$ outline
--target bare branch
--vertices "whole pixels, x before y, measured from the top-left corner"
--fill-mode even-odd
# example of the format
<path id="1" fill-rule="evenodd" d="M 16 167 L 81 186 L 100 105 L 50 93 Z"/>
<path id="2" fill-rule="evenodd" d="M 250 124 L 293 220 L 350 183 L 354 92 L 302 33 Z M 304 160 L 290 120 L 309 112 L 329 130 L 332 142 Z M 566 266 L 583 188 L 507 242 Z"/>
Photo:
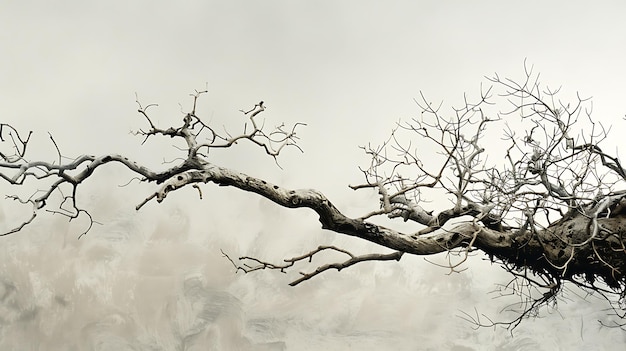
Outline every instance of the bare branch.
<path id="1" fill-rule="evenodd" d="M 397 124 L 382 145 L 361 147 L 370 163 L 360 169 L 365 179 L 349 187 L 356 191 L 374 191 L 379 201 L 357 218 L 346 216 L 322 193 L 314 189 L 287 189 L 264 180 L 215 164 L 210 151 L 233 147 L 241 142 L 255 145 L 278 164 L 278 156 L 288 148 L 300 150 L 297 128 L 306 124 L 298 122 L 290 126 L 280 123 L 275 128 L 265 127 L 267 107 L 263 101 L 241 111 L 240 126 L 216 126 L 198 117 L 199 100 L 208 90 L 196 91 L 191 95 L 192 105 L 175 126 L 164 128 L 153 122 L 154 104 L 143 106 L 137 97 L 138 112 L 148 126 L 136 132 L 145 141 L 164 137 L 184 143 L 175 147 L 181 154 L 164 162 L 166 169 L 158 172 L 118 154 L 96 156 L 85 154 L 75 158 L 65 158 L 50 133 L 50 139 L 56 150 L 56 160 L 30 160 L 27 151 L 31 135 L 21 135 L 12 125 L 0 123 L 0 178 L 14 187 L 43 182 L 46 186 L 26 198 L 7 196 L 21 205 L 32 206 L 32 213 L 4 235 L 18 232 L 35 220 L 40 211 L 66 216 L 70 221 L 86 214 L 89 224 L 84 236 L 96 221 L 77 201 L 78 190 L 100 167 L 113 162 L 124 166 L 132 178 L 155 186 L 136 206 L 137 211 L 150 203 L 165 201 L 170 193 L 191 185 L 203 199 L 202 184 L 212 183 L 255 193 L 285 208 L 307 208 L 318 214 L 322 229 L 360 238 L 393 250 L 391 254 L 353 255 L 350 251 L 331 246 L 321 246 L 303 255 L 274 264 L 243 255 L 238 265 L 224 253 L 238 270 L 249 272 L 264 269 L 284 271 L 300 261 L 309 261 L 320 251 L 333 251 L 349 256 L 345 261 L 322 265 L 291 283 L 295 285 L 330 269 L 340 270 L 364 261 L 399 260 L 403 254 L 426 255 L 446 253 L 449 272 L 459 272 L 470 253 L 481 251 L 513 275 L 513 281 L 502 288 L 520 296 L 520 303 L 512 307 L 520 314 L 507 325 L 514 327 L 542 307 L 553 303 L 567 281 L 591 291 L 626 299 L 626 172 L 618 157 L 607 153 L 598 145 L 607 138 L 609 129 L 591 119 L 592 103 L 578 94 L 570 101 L 560 100 L 562 87 L 554 89 L 542 84 L 539 76 L 525 63 L 523 79 L 515 80 L 495 75 L 487 79 L 490 86 L 481 86 L 476 96 L 465 94 L 459 104 L 446 112 L 443 103 L 434 104 L 422 93 L 415 101 L 420 111 L 419 116 Z M 393 229 L 398 220 L 416 225 L 406 232 Z M 466 318 L 480 325 L 500 325 L 496 322 L 483 323 L 479 314 L 472 316 Z"/>
<path id="2" fill-rule="evenodd" d="M 223 256 L 227 258 L 233 265 L 236 269 L 236 272 L 240 270 L 247 273 L 259 270 L 269 269 L 278 270 L 283 273 L 297 262 L 305 260 L 311 262 L 315 254 L 327 250 L 331 250 L 349 255 L 349 259 L 343 262 L 327 264 L 320 266 L 314 271 L 309 273 L 300 273 L 301 277 L 291 282 L 289 286 L 295 286 L 318 275 L 330 269 L 335 269 L 340 272 L 343 269 L 362 262 L 371 261 L 387 261 L 392 260 L 399 261 L 404 253 L 398 251 L 388 254 L 371 254 L 356 256 L 346 250 L 338 248 L 334 246 L 319 246 L 318 248 L 300 256 L 295 257 L 284 260 L 285 264 L 274 264 L 257 259 L 257 258 L 245 256 L 239 258 L 239 261 L 244 261 L 244 263 L 238 265 L 226 254 L 222 251 Z M 252 262 L 253 266 L 245 263 L 247 261 Z"/>

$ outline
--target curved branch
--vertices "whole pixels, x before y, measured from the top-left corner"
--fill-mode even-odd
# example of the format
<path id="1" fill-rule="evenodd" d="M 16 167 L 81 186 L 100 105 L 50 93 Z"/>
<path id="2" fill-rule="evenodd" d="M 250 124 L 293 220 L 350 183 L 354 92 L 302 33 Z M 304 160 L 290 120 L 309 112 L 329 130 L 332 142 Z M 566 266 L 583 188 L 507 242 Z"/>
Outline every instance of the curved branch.
<path id="1" fill-rule="evenodd" d="M 219 132 L 196 115 L 197 99 L 207 91 L 192 93 L 193 107 L 178 126 L 164 129 L 157 126 L 146 110 L 155 105 L 139 106 L 139 113 L 148 121 L 148 129 L 136 132 L 146 141 L 152 136 L 182 139 L 186 145 L 172 167 L 156 172 L 121 155 L 83 156 L 65 162 L 55 140 L 51 138 L 59 161 L 27 161 L 26 152 L 31 134 L 24 138 L 9 124 L 0 124 L 0 141 L 5 147 L 0 154 L 0 178 L 13 185 L 22 186 L 29 180 L 45 180 L 49 182 L 46 188 L 25 199 L 14 196 L 8 197 L 33 207 L 32 215 L 8 233 L 14 233 L 31 223 L 42 209 L 74 218 L 86 213 L 91 224 L 96 223 L 88 212 L 78 206 L 76 196 L 79 186 L 103 165 L 114 162 L 123 165 L 141 181 L 155 183 L 156 190 L 135 206 L 137 211 L 153 200 L 160 204 L 172 192 L 190 185 L 202 194 L 199 184 L 212 183 L 258 194 L 285 208 L 308 208 L 317 213 L 323 229 L 360 238 L 394 250 L 393 254 L 356 256 L 336 248 L 351 257 L 343 262 L 320 266 L 316 271 L 303 274 L 296 284 L 329 269 L 341 269 L 367 260 L 399 260 L 403 254 L 430 255 L 457 249 L 465 250 L 465 255 L 477 248 L 515 275 L 522 274 L 531 286 L 549 281 L 550 295 L 530 301 L 520 318 L 539 305 L 548 303 L 566 280 L 598 292 L 597 280 L 617 293 L 623 301 L 626 297 L 626 198 L 621 190 L 626 173 L 617 158 L 604 153 L 597 144 L 606 137 L 607 130 L 593 123 L 579 136 L 573 137 L 573 127 L 581 115 L 591 117 L 585 99 L 580 98 L 571 106 L 554 98 L 559 91 L 541 87 L 538 76 L 528 70 L 522 83 L 496 76 L 489 81 L 504 89 L 503 99 L 514 106 L 507 112 L 491 111 L 492 87 L 481 89 L 479 97 L 473 100 L 464 95 L 462 108 L 453 108 L 450 116 L 443 115 L 440 105 L 433 105 L 421 94 L 421 116 L 397 126 L 382 146 L 362 148 L 371 158 L 369 167 L 362 170 L 366 182 L 351 189 L 374 189 L 380 196 L 379 207 L 357 218 L 348 217 L 335 207 L 325 195 L 315 189 L 288 189 L 213 163 L 210 154 L 211 149 L 231 147 L 244 140 L 254 144 L 277 162 L 277 156 L 289 145 L 298 149 L 296 129 L 302 122 L 286 128 L 283 123 L 268 131 L 259 116 L 267 109 L 262 101 L 243 113 L 246 118 L 241 134 L 231 134 L 226 127 Z M 487 161 L 487 129 L 505 130 L 504 163 Z M 408 234 L 370 221 L 375 216 L 386 216 L 385 220 L 410 220 L 420 225 Z M 530 125 L 521 139 L 516 134 L 517 126 L 507 126 L 511 115 L 519 115 L 522 124 Z M 274 265 L 247 257 L 264 268 L 283 270 L 295 261 Z M 53 195 L 61 194 L 57 210 L 46 209 Z M 411 133 L 411 142 L 401 142 L 401 133 Z M 302 260 L 324 249 L 320 249 L 291 260 Z M 601 165 L 609 169 L 608 175 L 599 171 Z M 72 195 L 62 194 L 69 187 Z M 434 197 L 440 201 L 426 203 Z"/>
<path id="2" fill-rule="evenodd" d="M 362 262 L 371 261 L 388 261 L 392 260 L 399 261 L 404 253 L 398 251 L 388 254 L 369 254 L 356 256 L 346 250 L 338 248 L 334 246 L 319 246 L 318 248 L 300 256 L 295 257 L 284 260 L 285 264 L 275 264 L 259 260 L 258 258 L 245 256 L 239 258 L 239 261 L 244 261 L 242 265 L 237 265 L 227 254 L 222 251 L 222 255 L 228 259 L 233 265 L 237 271 L 241 270 L 245 273 L 266 269 L 279 270 L 284 273 L 286 269 L 292 267 L 296 262 L 305 260 L 312 261 L 314 255 L 322 251 L 331 250 L 343 253 L 349 256 L 350 258 L 342 262 L 327 264 L 320 266 L 312 272 L 308 273 L 300 273 L 301 277 L 288 284 L 291 286 L 295 286 L 320 274 L 330 269 L 335 269 L 340 272 L 343 269 Z M 245 261 L 249 261 L 254 262 L 254 266 L 248 265 Z"/>

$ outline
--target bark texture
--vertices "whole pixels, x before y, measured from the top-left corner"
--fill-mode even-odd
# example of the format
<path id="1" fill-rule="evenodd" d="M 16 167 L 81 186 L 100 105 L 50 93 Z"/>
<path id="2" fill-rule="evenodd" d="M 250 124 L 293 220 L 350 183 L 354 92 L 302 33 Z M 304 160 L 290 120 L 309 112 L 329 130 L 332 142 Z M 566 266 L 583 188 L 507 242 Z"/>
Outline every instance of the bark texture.
<path id="1" fill-rule="evenodd" d="M 512 289 L 528 302 L 517 322 L 535 308 L 554 299 L 565 280 L 602 295 L 614 294 L 622 304 L 626 299 L 626 193 L 626 172 L 618 158 L 607 154 L 598 145 L 607 135 L 607 129 L 592 120 L 586 99 L 578 97 L 572 104 L 559 102 L 557 92 L 542 86 L 537 75 L 525 66 L 525 77 L 520 83 L 496 76 L 487 80 L 494 85 L 485 89 L 473 100 L 465 95 L 462 106 L 445 115 L 423 95 L 418 103 L 422 114 L 404 123 L 398 123 L 382 145 L 362 147 L 371 164 L 362 168 L 364 183 L 349 186 L 354 190 L 376 191 L 380 197 L 373 210 L 357 218 L 346 217 L 325 195 L 315 189 L 289 189 L 214 163 L 210 155 L 212 150 L 233 147 L 242 142 L 252 143 L 278 164 L 278 156 L 286 148 L 300 150 L 296 128 L 305 124 L 296 122 L 291 128 L 281 124 L 269 130 L 259 116 L 268 108 L 263 101 L 242 112 L 246 119 L 240 133 L 220 132 L 196 114 L 197 100 L 205 91 L 193 93 L 193 106 L 177 127 L 159 128 L 148 113 L 149 105 L 144 107 L 138 102 L 140 115 L 147 121 L 147 129 L 135 132 L 146 141 L 157 135 L 184 142 L 180 157 L 169 168 L 158 172 L 118 154 L 95 156 L 85 154 L 74 159 L 64 158 L 52 136 L 51 140 L 59 159 L 51 161 L 30 161 L 26 151 L 32 134 L 22 135 L 11 124 L 0 124 L 0 167 L 0 178 L 14 186 L 45 180 L 48 187 L 27 198 L 12 196 L 8 198 L 33 207 L 32 215 L 4 235 L 18 232 L 33 221 L 42 209 L 74 219 L 84 214 L 93 224 L 92 215 L 79 205 L 76 195 L 80 188 L 99 168 L 111 163 L 124 165 L 130 174 L 155 185 L 155 190 L 135 207 L 139 210 L 152 200 L 163 202 L 171 192 L 187 186 L 196 187 L 202 197 L 200 185 L 208 183 L 232 187 L 257 194 L 287 208 L 309 208 L 318 214 L 322 229 L 363 239 L 395 252 L 355 256 L 346 249 L 324 245 L 277 265 L 246 256 L 239 259 L 253 262 L 255 266 L 238 264 L 227 256 L 239 270 L 278 269 L 282 271 L 327 249 L 349 255 L 346 261 L 323 265 L 292 283 L 297 284 L 329 269 L 340 270 L 363 261 L 398 261 L 403 254 L 430 255 L 445 252 L 457 252 L 459 259 L 447 268 L 456 272 L 472 251 L 480 250 L 519 279 L 540 292 L 538 296 Z M 415 223 L 415 232 L 405 233 L 373 222 L 372 218 Z M 495 94 L 512 106 L 507 110 L 493 110 Z M 573 135 L 581 116 L 588 122 L 580 135 Z M 495 163 L 485 156 L 489 150 L 497 155 Z M 51 205 L 53 194 L 62 197 L 58 204 Z M 503 89 L 497 95 L 492 92 L 493 86 Z M 497 130 L 499 135 L 490 135 L 488 130 Z"/>

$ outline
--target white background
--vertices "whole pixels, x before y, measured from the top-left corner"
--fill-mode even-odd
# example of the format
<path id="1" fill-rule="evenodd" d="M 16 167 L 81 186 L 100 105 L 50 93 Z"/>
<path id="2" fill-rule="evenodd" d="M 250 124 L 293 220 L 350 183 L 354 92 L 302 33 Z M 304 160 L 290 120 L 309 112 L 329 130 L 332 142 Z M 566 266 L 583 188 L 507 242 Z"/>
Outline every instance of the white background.
<path id="1" fill-rule="evenodd" d="M 477 94 L 486 74 L 522 78 L 524 59 L 542 73 L 543 83 L 594 98 L 594 119 L 614 127 L 606 145 L 613 151 L 625 129 L 626 25 L 623 18 L 626 8 L 620 1 L 519 1 L 267 1 L 2 1 L 0 13 L 0 120 L 24 131 L 33 130 L 32 156 L 52 161 L 57 155 L 46 133 L 51 132 L 64 155 L 120 153 L 158 169 L 180 154 L 169 139 L 153 139 L 141 146 L 142 139 L 129 133 L 147 126 L 136 110 L 135 92 L 143 104 L 158 103 L 151 113 L 162 128 L 179 122 L 190 103 L 189 93 L 208 86 L 209 92 L 200 102 L 199 115 L 211 122 L 239 129 L 245 119 L 238 111 L 265 100 L 267 125 L 308 123 L 299 133 L 304 155 L 291 148 L 280 157 L 282 171 L 257 148 L 241 143 L 231 150 L 215 153 L 213 161 L 290 188 L 315 188 L 324 192 L 342 212 L 355 217 L 377 207 L 375 194 L 350 190 L 346 185 L 364 181 L 358 169 L 369 161 L 358 146 L 383 142 L 396 122 L 419 114 L 414 101 L 422 90 L 428 97 L 447 106 L 461 104 L 463 93 Z M 541 318 L 525 321 L 511 336 L 507 330 L 478 329 L 457 317 L 463 313 L 483 313 L 497 320 L 508 316 L 497 313 L 512 300 L 494 299 L 496 283 L 507 283 L 507 275 L 480 256 L 473 257 L 464 273 L 451 275 L 418 257 L 404 257 L 400 262 L 366 263 L 338 273 L 332 271 L 292 289 L 287 284 L 298 272 L 286 275 L 270 271 L 236 275 L 220 249 L 234 256 L 251 255 L 275 261 L 305 252 L 323 243 L 352 247 L 356 253 L 388 251 L 322 231 L 314 215 L 305 210 L 286 210 L 256 196 L 211 185 L 204 186 L 204 200 L 199 200 L 194 189 L 183 189 L 159 205 L 151 202 L 137 214 L 133 207 L 154 190 L 153 185 L 135 183 L 120 189 L 133 176 L 119 166 L 110 166 L 82 186 L 80 200 L 101 224 L 77 241 L 87 221 L 83 218 L 69 224 L 65 218 L 42 214 L 26 231 L 0 239 L 0 350 L 344 350 L 527 350 L 622 349 L 626 336 L 623 331 L 598 327 L 597 319 L 606 319 L 605 305 L 594 296 L 584 300 L 568 289 L 556 309 L 542 310 Z M 1 204 L 2 228 L 8 229 L 30 211 L 5 200 Z M 313 262 L 324 263 L 344 258 L 328 254 Z M 2 184 L 2 195 L 22 192 Z M 26 195 L 43 186 L 30 184 Z"/>

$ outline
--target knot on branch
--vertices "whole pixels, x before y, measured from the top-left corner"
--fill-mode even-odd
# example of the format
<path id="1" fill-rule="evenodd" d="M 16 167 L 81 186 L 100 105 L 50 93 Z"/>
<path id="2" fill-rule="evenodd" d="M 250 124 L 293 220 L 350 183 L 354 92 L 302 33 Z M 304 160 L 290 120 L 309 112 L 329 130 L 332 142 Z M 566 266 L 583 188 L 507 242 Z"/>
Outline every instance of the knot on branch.
<path id="1" fill-rule="evenodd" d="M 188 173 L 181 173 L 174 178 L 166 182 L 162 187 L 156 194 L 157 202 L 161 203 L 165 199 L 169 192 L 173 191 L 182 187 L 188 184 L 192 181 L 192 176 Z"/>

